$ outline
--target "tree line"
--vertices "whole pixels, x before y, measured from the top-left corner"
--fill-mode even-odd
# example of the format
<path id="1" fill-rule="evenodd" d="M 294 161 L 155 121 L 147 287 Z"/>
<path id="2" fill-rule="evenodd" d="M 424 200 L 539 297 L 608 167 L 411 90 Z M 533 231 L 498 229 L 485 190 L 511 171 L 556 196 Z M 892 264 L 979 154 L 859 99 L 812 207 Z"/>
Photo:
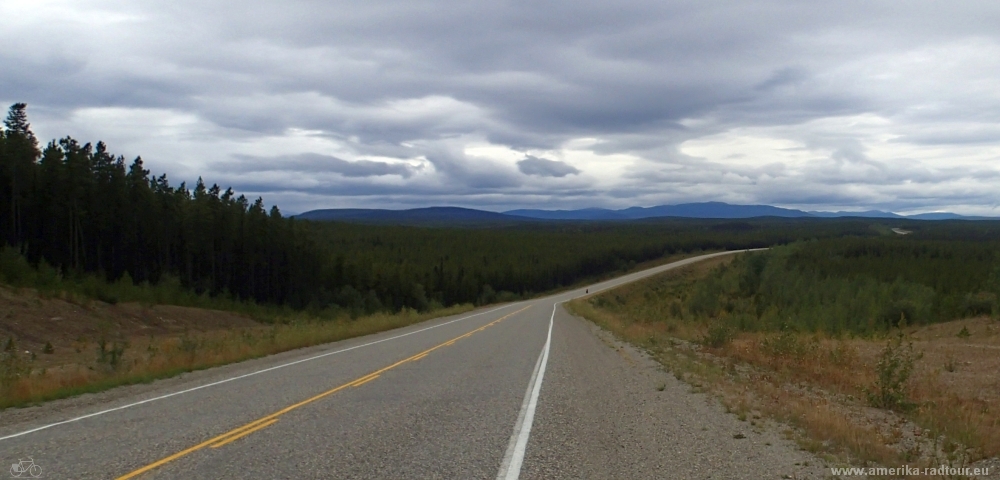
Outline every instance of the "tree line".
<path id="1" fill-rule="evenodd" d="M 54 267 L 64 274 L 94 273 L 110 281 L 127 276 L 134 282 L 156 284 L 167 276 L 177 276 L 183 285 L 199 293 L 222 294 L 261 302 L 284 303 L 290 301 L 298 288 L 309 288 L 319 259 L 317 250 L 275 206 L 268 211 L 260 197 L 253 201 L 217 185 L 207 186 L 200 178 L 193 189 L 183 183 L 173 187 L 165 174 L 152 177 L 139 156 L 130 162 L 109 152 L 105 143 L 82 143 L 68 136 L 40 148 L 27 120 L 25 103 L 12 105 L 0 134 L 0 197 L 3 215 L 0 232 L 5 244 L 17 248 L 31 263 Z"/>
<path id="2" fill-rule="evenodd" d="M 197 295 L 322 312 L 331 308 L 355 315 L 408 308 L 422 310 L 462 303 L 480 304 L 520 298 L 622 270 L 669 254 L 705 250 L 756 248 L 810 238 L 874 235 L 867 223 L 856 221 L 791 221 L 778 219 L 746 221 L 652 220 L 620 223 L 572 222 L 476 229 L 387 226 L 303 221 L 284 217 L 276 206 L 268 209 L 261 198 L 252 200 L 232 190 L 198 180 L 193 188 L 184 183 L 174 186 L 165 175 L 151 175 L 139 157 L 131 161 L 112 154 L 104 143 L 82 143 L 68 136 L 41 147 L 30 128 L 24 103 L 13 104 L 0 131 L 0 234 L 8 258 L 11 252 L 33 268 L 66 278 L 96 278 L 101 281 L 139 285 L 177 285 Z"/>
<path id="3" fill-rule="evenodd" d="M 863 334 L 881 332 L 904 325 L 926 324 L 971 316 L 1000 314 L 1000 246 L 995 237 L 979 237 L 984 231 L 997 230 L 998 223 L 976 224 L 956 224 L 925 226 L 928 236 L 830 238 L 798 243 L 765 252 L 741 256 L 694 285 L 675 311 L 709 323 L 719 321 L 745 331 L 797 330 Z"/>

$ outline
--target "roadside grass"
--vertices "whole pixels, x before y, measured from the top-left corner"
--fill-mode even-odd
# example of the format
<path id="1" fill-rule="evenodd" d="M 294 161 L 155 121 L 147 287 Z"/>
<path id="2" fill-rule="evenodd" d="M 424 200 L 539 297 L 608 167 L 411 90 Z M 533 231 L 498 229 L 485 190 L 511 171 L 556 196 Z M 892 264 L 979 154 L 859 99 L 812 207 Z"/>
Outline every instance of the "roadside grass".
<path id="1" fill-rule="evenodd" d="M 146 383 L 191 371 L 200 370 L 305 347 L 381 332 L 436 318 L 471 311 L 475 305 L 460 305 L 423 312 L 405 309 L 397 313 L 380 312 L 369 314 L 335 308 L 318 311 L 296 311 L 286 308 L 190 293 L 171 277 L 156 286 L 134 284 L 127 278 L 109 284 L 91 276 L 66 280 L 44 264 L 38 269 L 20 264 L 13 288 L 0 286 L 0 306 L 6 305 L 8 312 L 0 321 L 0 327 L 17 333 L 0 339 L 0 354 L 0 409 L 25 406 L 131 384 Z M 624 270 L 585 279 L 558 292 L 708 252 L 696 251 L 623 266 Z"/>
<path id="2" fill-rule="evenodd" d="M 458 314 L 472 310 L 473 305 L 460 305 L 429 312 L 407 310 L 394 314 L 381 313 L 354 319 L 317 320 L 306 317 L 292 318 L 280 323 L 238 329 L 187 333 L 159 338 L 136 336 L 111 340 L 103 339 L 96 343 L 84 341 L 78 347 L 79 358 L 89 357 L 93 360 L 41 368 L 32 368 L 32 358 L 22 352 L 10 338 L 11 346 L 0 353 L 0 408 L 19 407 L 81 394 L 97 392 L 120 386 L 148 382 L 180 374 L 292 350 L 380 332 L 410 325 L 434 318 Z M 118 355 L 111 355 L 112 349 L 118 349 Z"/>
<path id="3" fill-rule="evenodd" d="M 718 316 L 708 319 L 690 313 L 695 284 L 734 258 L 722 257 L 664 273 L 655 277 L 570 302 L 567 309 L 647 351 L 679 379 L 692 385 L 695 390 L 716 394 L 726 407 L 743 419 L 764 416 L 797 428 L 789 432 L 804 449 L 826 456 L 831 463 L 897 465 L 956 466 L 1000 456 L 1000 390 L 996 372 L 1000 370 L 1000 324 L 987 316 L 923 326 L 905 327 L 877 334 L 856 335 L 784 330 L 745 331 L 740 328 L 741 319 L 722 310 Z M 889 346 L 900 345 L 889 352 L 901 361 L 908 344 L 913 344 L 912 373 L 898 385 L 901 399 L 890 408 L 874 408 L 868 394 L 885 381 L 886 366 L 878 367 Z"/>

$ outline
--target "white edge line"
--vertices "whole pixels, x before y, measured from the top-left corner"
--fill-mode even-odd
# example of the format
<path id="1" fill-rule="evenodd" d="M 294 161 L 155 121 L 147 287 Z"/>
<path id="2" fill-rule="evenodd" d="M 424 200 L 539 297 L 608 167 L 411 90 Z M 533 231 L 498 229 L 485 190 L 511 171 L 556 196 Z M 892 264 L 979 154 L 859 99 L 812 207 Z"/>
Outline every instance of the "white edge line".
<path id="1" fill-rule="evenodd" d="M 49 424 L 6 436 L 0 437 L 0 441 L 18 437 L 54 427 L 121 410 L 156 401 L 179 395 L 245 378 L 294 365 L 341 353 L 404 337 L 478 316 L 490 313 L 519 304 L 518 302 L 442 323 L 403 334 L 350 347 L 275 366 L 230 378 L 167 394 L 160 396 L 88 414 L 62 421 Z"/>
<path id="2" fill-rule="evenodd" d="M 497 480 L 518 480 L 529 437 L 545 371 L 550 348 L 552 331 L 556 309 L 560 302 L 554 303 L 546 340 L 532 375 L 511 437 L 497 476 Z M 693 257 L 596 284 L 596 287 L 590 287 L 595 293 L 613 288 L 669 270 L 718 256 L 746 252 L 767 250 L 767 248 L 727 251 Z M 577 290 L 569 295 L 577 294 L 575 298 L 581 296 Z"/>
<path id="3" fill-rule="evenodd" d="M 543 380 L 550 349 L 554 314 L 559 303 L 554 303 L 546 341 L 531 380 L 513 433 L 497 477 L 498 480 L 517 480 L 519 476 L 524 457 Z"/>
<path id="4" fill-rule="evenodd" d="M 515 421 L 514 431 L 509 440 L 508 446 L 502 461 L 500 470 L 497 476 L 497 480 L 502 480 L 506 478 L 509 467 L 511 463 L 519 435 L 530 400 L 531 396 L 541 363 L 543 355 L 541 352 L 539 355 L 523 399 L 516 422 Z"/>

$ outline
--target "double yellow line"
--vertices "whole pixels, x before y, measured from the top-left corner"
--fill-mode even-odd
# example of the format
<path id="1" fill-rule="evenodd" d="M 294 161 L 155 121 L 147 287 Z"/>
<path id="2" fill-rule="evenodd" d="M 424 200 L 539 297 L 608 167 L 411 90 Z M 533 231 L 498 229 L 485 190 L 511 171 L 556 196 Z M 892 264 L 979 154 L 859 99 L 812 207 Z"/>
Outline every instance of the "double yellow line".
<path id="1" fill-rule="evenodd" d="M 272 425 L 278 421 L 279 416 L 350 387 L 358 387 L 375 379 L 385 372 L 408 362 L 420 360 L 435 350 L 452 345 L 459 340 L 468 337 L 529 308 L 529 306 L 499 318 L 483 326 L 412 356 L 376 371 L 297 403 L 237 428 L 152 463 L 122 476 L 116 480 L 123 480 L 130 479 L 192 453 L 207 447 L 218 448 Z"/>

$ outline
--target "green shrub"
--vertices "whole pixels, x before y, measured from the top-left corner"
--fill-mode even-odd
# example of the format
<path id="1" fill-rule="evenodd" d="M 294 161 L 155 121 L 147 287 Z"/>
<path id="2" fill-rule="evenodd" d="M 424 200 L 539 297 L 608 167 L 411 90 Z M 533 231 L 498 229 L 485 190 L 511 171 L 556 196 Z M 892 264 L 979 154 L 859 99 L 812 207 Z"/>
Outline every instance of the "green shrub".
<path id="1" fill-rule="evenodd" d="M 815 351 L 819 346 L 815 343 L 810 343 L 802 342 L 794 331 L 787 329 L 778 334 L 765 337 L 761 342 L 761 346 L 762 350 L 774 356 L 795 358 L 804 356 Z"/>
<path id="2" fill-rule="evenodd" d="M 908 324 L 912 323 L 916 316 L 917 307 L 913 301 L 905 300 L 896 300 L 884 306 L 878 316 L 879 322 L 887 328 L 901 328 Z"/>
<path id="3" fill-rule="evenodd" d="M 33 284 L 36 279 L 36 271 L 23 255 L 15 247 L 5 246 L 0 251 L 0 279 L 9 284 L 16 286 L 24 286 Z"/>
<path id="4" fill-rule="evenodd" d="M 914 352 L 912 342 L 903 345 L 903 337 L 901 333 L 894 339 L 887 342 L 875 367 L 876 373 L 876 379 L 874 385 L 864 388 L 869 402 L 874 407 L 889 409 L 904 409 L 913 406 L 907 399 L 908 382 L 916 363 L 923 355 Z"/>
<path id="5" fill-rule="evenodd" d="M 712 348 L 720 348 L 728 344 L 733 339 L 734 335 L 733 331 L 728 326 L 717 324 L 709 328 L 707 334 L 703 337 L 702 342 L 705 345 Z"/>
<path id="6" fill-rule="evenodd" d="M 522 299 L 521 296 L 513 292 L 503 290 L 498 292 L 496 300 L 499 302 L 513 302 Z M 439 307 L 437 308 L 441 308 L 439 303 Z"/>
<path id="7" fill-rule="evenodd" d="M 41 290 L 51 290 L 58 289 L 62 282 L 62 276 L 60 270 L 52 266 L 44 260 L 39 262 L 37 269 L 36 285 Z"/>
<path id="8" fill-rule="evenodd" d="M 688 299 L 687 304 L 687 310 L 696 316 L 711 317 L 716 315 L 720 309 L 719 294 L 720 287 L 718 282 L 715 277 L 710 277 L 696 284 L 694 290 Z"/>
<path id="9" fill-rule="evenodd" d="M 12 337 L 8 337 L 4 345 L 3 351 L 0 351 L 0 393 L 2 393 L 12 385 L 19 379 L 30 372 L 30 367 L 17 349 L 16 342 Z"/>
<path id="10" fill-rule="evenodd" d="M 113 370 L 117 370 L 122 363 L 125 351 L 128 346 L 127 342 L 113 341 L 109 348 L 107 340 L 103 338 L 98 342 L 97 363 L 108 367 Z"/>
<path id="11" fill-rule="evenodd" d="M 997 297 L 995 293 L 982 291 L 974 294 L 967 294 L 963 303 L 962 308 L 966 316 L 991 315 L 995 309 L 997 304 Z"/>

